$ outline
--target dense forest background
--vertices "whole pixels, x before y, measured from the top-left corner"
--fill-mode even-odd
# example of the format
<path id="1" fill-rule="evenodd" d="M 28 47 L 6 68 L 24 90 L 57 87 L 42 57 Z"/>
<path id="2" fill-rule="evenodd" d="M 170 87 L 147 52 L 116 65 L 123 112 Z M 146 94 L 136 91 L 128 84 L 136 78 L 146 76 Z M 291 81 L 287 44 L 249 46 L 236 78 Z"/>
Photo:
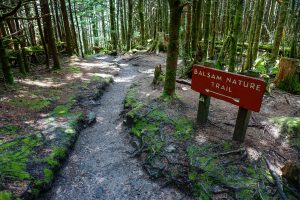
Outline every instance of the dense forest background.
<path id="1" fill-rule="evenodd" d="M 82 57 L 102 51 L 112 53 L 145 49 L 149 51 L 166 51 L 170 43 L 170 56 L 177 61 L 177 54 L 185 61 L 186 67 L 183 74 L 188 74 L 192 63 L 208 60 L 214 60 L 218 68 L 223 69 L 228 68 L 229 71 L 245 71 L 250 69 L 258 71 L 268 76 L 274 71 L 274 67 L 279 56 L 294 58 L 299 58 L 300 54 L 299 45 L 300 23 L 300 2 L 296 0 L 225 0 L 221 1 L 213 0 L 195 0 L 191 1 L 175 0 L 166 1 L 160 0 L 111 0 L 107 1 L 97 0 L 10 0 L 0 3 L 0 53 L 2 73 L 6 83 L 13 83 L 13 77 L 12 68 L 18 67 L 21 74 L 27 75 L 36 63 L 45 63 L 48 69 L 51 61 L 51 68 L 60 69 L 58 54 L 63 53 L 70 56 L 76 54 Z"/>

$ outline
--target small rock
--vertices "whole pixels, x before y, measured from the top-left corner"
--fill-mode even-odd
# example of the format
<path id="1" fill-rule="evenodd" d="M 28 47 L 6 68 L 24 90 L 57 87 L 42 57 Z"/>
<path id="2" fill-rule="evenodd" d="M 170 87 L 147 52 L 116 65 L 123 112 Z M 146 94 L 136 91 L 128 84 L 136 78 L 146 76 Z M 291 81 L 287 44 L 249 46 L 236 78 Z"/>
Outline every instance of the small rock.
<path id="1" fill-rule="evenodd" d="M 87 122 L 89 125 L 95 122 L 96 122 L 96 114 L 93 112 L 89 112 L 87 116 Z"/>
<path id="2" fill-rule="evenodd" d="M 103 188 L 104 187 L 99 186 L 101 187 L 99 187 L 96 189 L 96 193 L 95 194 L 96 198 L 101 198 L 102 197 L 104 192 L 105 192 Z"/>
<path id="3" fill-rule="evenodd" d="M 167 146 L 165 150 L 167 151 L 165 152 L 172 153 L 176 151 L 176 146 L 171 144 L 172 145 Z"/>

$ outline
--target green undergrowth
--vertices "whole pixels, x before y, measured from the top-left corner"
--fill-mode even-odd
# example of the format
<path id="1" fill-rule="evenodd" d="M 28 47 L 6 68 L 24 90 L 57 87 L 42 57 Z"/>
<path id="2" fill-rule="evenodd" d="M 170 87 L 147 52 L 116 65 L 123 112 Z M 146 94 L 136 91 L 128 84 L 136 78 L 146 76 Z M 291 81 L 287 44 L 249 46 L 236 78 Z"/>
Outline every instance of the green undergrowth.
<path id="1" fill-rule="evenodd" d="M 3 191 L 1 192 L 0 193 L 0 200 L 11 200 L 12 198 L 12 193 L 4 191 Z"/>
<path id="2" fill-rule="evenodd" d="M 85 111 L 77 101 L 77 96 L 70 96 L 65 104 L 56 105 L 51 112 L 49 112 L 47 118 L 41 119 L 41 123 L 44 127 L 42 132 L 26 133 L 19 127 L 14 125 L 8 125 L 0 127 L 0 136 L 4 136 L 6 140 L 0 141 L 0 199 L 16 199 L 15 190 L 7 187 L 6 183 L 13 182 L 20 182 L 24 181 L 24 184 L 30 184 L 31 189 L 26 192 L 26 196 L 33 198 L 37 198 L 41 191 L 49 189 L 55 177 L 56 171 L 60 168 L 70 149 L 74 143 L 80 129 L 89 124 L 87 113 L 83 114 Z M 40 111 L 49 106 L 52 102 L 44 99 L 36 97 L 37 101 L 16 98 L 10 102 L 16 106 L 27 107 L 36 111 Z M 97 86 L 87 93 L 88 97 L 84 96 L 80 98 L 98 97 L 102 90 L 112 81 L 109 79 L 95 78 L 89 82 L 97 82 Z M 9 139 L 12 135 L 14 139 Z"/>
<path id="3" fill-rule="evenodd" d="M 299 75 L 297 74 L 295 75 L 288 75 L 283 81 L 282 80 L 278 86 L 279 89 L 289 92 L 293 94 L 300 94 L 300 88 Z"/>
<path id="4" fill-rule="evenodd" d="M 217 144 L 208 142 L 198 146 L 194 146 L 192 145 L 188 147 L 187 151 L 190 164 L 190 168 L 188 177 L 192 185 L 194 196 L 199 197 L 202 199 L 212 199 L 217 192 L 215 191 L 219 189 L 219 193 L 223 193 L 228 199 L 238 199 L 242 200 L 247 199 L 278 199 L 279 197 L 277 192 L 273 198 L 276 187 L 274 187 L 274 182 L 263 160 L 262 159 L 256 160 L 250 160 L 245 156 L 245 149 L 235 147 L 229 143 Z M 284 188 L 285 192 L 291 199 L 295 199 L 288 191 Z"/>
<path id="5" fill-rule="evenodd" d="M 274 117 L 276 118 L 272 118 L 270 121 L 278 126 L 280 130 L 280 133 L 284 136 L 288 136 L 289 140 L 291 145 L 297 147 L 299 150 L 300 148 L 300 117 Z"/>
<path id="6" fill-rule="evenodd" d="M 52 103 L 47 99 L 43 98 L 39 98 L 27 99 L 20 97 L 19 97 L 11 100 L 10 103 L 11 104 L 14 106 L 28 108 L 31 110 L 39 112 L 40 111 L 48 107 Z"/>

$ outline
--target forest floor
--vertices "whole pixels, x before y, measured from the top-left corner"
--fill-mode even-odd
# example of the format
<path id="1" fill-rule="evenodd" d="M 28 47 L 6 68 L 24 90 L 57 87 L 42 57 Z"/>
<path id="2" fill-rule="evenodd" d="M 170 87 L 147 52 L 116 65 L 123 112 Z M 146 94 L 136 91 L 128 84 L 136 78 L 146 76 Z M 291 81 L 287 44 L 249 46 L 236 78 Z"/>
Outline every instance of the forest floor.
<path id="1" fill-rule="evenodd" d="M 184 191 L 204 198 L 238 198 L 242 199 L 257 195 L 266 195 L 277 192 L 266 182 L 272 182 L 269 173 L 267 181 L 253 176 L 260 173 L 262 162 L 255 162 L 264 157 L 270 161 L 274 170 L 281 175 L 281 168 L 287 160 L 299 161 L 300 135 L 299 137 L 300 97 L 274 89 L 269 96 L 264 97 L 261 113 L 253 113 L 247 133 L 245 144 L 237 145 L 231 141 L 237 112 L 237 107 L 216 99 L 212 99 L 208 124 L 204 127 L 196 127 L 195 122 L 199 94 L 193 91 L 187 85 L 177 84 L 176 91 L 178 98 L 171 104 L 161 99 L 162 85 L 155 87 L 151 85 L 155 64 L 165 64 L 165 54 L 154 54 L 142 53 L 131 56 L 127 55 L 117 57 L 101 56 L 84 59 L 73 58 L 64 60 L 65 68 L 49 76 L 49 72 L 35 74 L 31 77 L 18 80 L 17 88 L 7 88 L 1 92 L 0 145 L 0 153 L 6 153 L 6 158 L 16 158 L 18 149 L 10 145 L 29 136 L 42 132 L 42 136 L 37 138 L 32 150 L 22 153 L 22 165 L 18 165 L 16 170 L 24 170 L 24 176 L 15 178 L 15 174 L 0 168 L 9 175 L 0 178 L 6 182 L 0 187 L 13 192 L 15 196 L 22 196 L 26 191 L 32 193 L 32 177 L 36 176 L 50 184 L 53 178 L 49 177 L 48 168 L 55 172 L 59 165 L 55 163 L 62 161 L 62 156 L 51 154 L 62 145 L 54 139 L 63 136 L 55 131 L 57 127 L 64 128 L 63 132 L 67 134 L 73 133 L 72 140 L 77 137 L 78 130 L 70 125 L 84 114 L 89 120 L 83 123 L 89 123 L 96 117 L 95 124 L 84 129 L 79 135 L 75 145 L 63 167 L 59 172 L 52 189 L 41 197 L 41 199 L 190 199 L 186 194 L 166 186 L 170 184 L 179 186 Z M 38 159 L 43 173 L 32 173 L 32 167 Z M 103 91 L 112 76 L 115 81 Z M 123 123 L 125 113 L 126 117 L 129 130 Z M 152 182 L 149 177 L 155 179 L 163 178 L 157 182 Z M 47 141 L 45 145 L 41 145 L 41 137 Z M 241 168 L 248 173 L 239 173 Z M 64 148 L 72 146 L 69 142 Z M 27 160 L 36 160 L 29 164 Z M 218 164 L 224 168 L 215 168 Z M 27 139 L 21 143 L 28 144 Z M 235 174 L 243 174 L 236 178 Z M 126 108 L 124 113 L 124 98 Z M 6 168 L 16 165 L 13 163 Z M 30 155 L 34 151 L 34 156 Z"/>

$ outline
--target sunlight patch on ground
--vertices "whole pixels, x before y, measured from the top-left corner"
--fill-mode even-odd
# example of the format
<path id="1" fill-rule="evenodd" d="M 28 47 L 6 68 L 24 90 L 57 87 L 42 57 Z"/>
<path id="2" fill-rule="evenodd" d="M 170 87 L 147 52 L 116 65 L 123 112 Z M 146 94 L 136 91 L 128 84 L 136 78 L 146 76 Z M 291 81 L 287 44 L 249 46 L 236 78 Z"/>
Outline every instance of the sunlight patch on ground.
<path id="1" fill-rule="evenodd" d="M 66 76 L 66 78 L 68 81 L 80 78 L 83 76 L 83 73 L 79 73 L 77 74 L 73 74 Z"/>
<path id="2" fill-rule="evenodd" d="M 254 160 L 258 160 L 260 158 L 261 154 L 261 153 L 256 150 L 256 149 L 249 147 L 247 149 L 246 147 L 247 154 L 248 154 L 250 159 Z"/>
<path id="3" fill-rule="evenodd" d="M 66 85 L 66 83 L 59 83 L 48 80 L 49 81 L 45 80 L 41 81 L 42 80 L 33 80 L 25 79 L 23 80 L 17 80 L 20 82 L 27 85 L 34 85 L 42 87 L 60 87 L 64 85 Z"/>
<path id="4" fill-rule="evenodd" d="M 112 78 L 113 76 L 109 74 L 99 73 L 87 73 L 87 75 L 91 77 L 96 77 L 94 76 L 98 77 L 107 78 Z"/>
<path id="5" fill-rule="evenodd" d="M 131 76 L 129 76 L 125 78 L 120 79 L 118 78 L 115 79 L 115 82 L 120 83 L 127 83 L 131 82 L 134 78 L 136 76 L 133 75 Z"/>
<path id="6" fill-rule="evenodd" d="M 269 129 L 269 133 L 276 139 L 278 139 L 279 138 L 281 134 L 280 127 L 275 125 L 273 127 L 272 125 Z"/>

